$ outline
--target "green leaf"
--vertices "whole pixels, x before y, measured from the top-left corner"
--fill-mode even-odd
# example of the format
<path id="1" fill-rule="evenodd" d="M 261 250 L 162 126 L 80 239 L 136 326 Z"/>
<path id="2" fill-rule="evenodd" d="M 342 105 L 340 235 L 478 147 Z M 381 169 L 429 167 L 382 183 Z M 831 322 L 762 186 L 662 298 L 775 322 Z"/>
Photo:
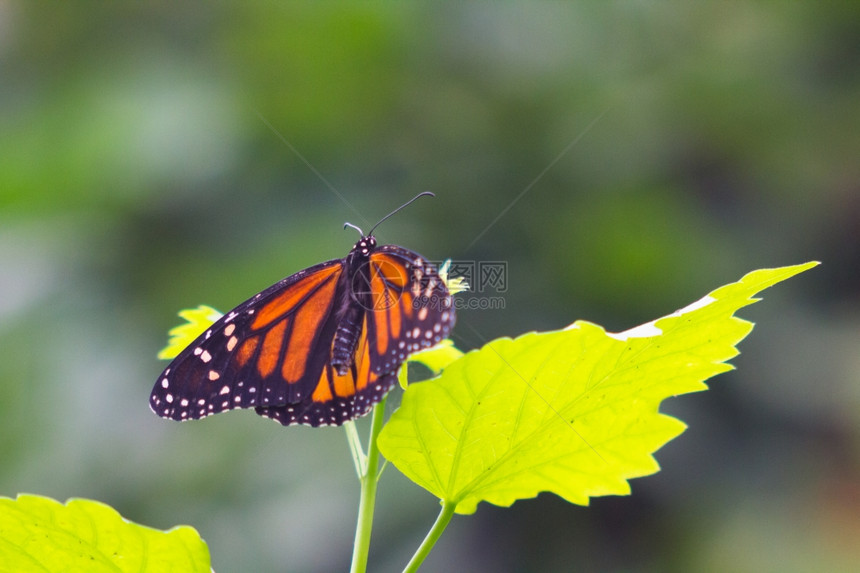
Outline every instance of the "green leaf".
<path id="1" fill-rule="evenodd" d="M 16 500 L 0 496 L 0 573 L 32 571 L 85 571 L 89 573 L 110 572 L 210 572 L 210 559 L 207 546 L 194 529 L 188 526 L 178 526 L 166 532 L 128 522 L 110 507 L 99 502 L 82 499 L 70 499 L 65 505 L 49 498 L 33 495 L 19 495 Z"/>
<path id="2" fill-rule="evenodd" d="M 178 315 L 187 322 L 170 329 L 168 345 L 159 352 L 157 358 L 165 360 L 173 359 L 211 325 L 223 316 L 220 312 L 213 308 L 205 305 L 201 305 L 194 309 L 186 309 L 179 311 Z"/>
<path id="3" fill-rule="evenodd" d="M 814 262 L 796 266 L 755 271 L 675 313 L 622 333 L 612 334 L 595 324 L 579 321 L 561 331 L 526 334 L 516 339 L 500 338 L 450 364 L 438 378 L 411 386 L 378 439 L 382 454 L 408 477 L 444 501 L 455 504 L 457 513 L 472 514 L 481 500 L 505 507 L 517 500 L 536 496 L 541 491 L 551 491 L 573 503 L 587 505 L 591 496 L 630 494 L 629 479 L 658 472 L 659 466 L 651 454 L 686 429 L 681 421 L 658 412 L 660 402 L 666 397 L 707 389 L 704 380 L 733 368 L 724 362 L 738 354 L 734 346 L 752 330 L 752 323 L 733 317 L 735 311 L 758 300 L 752 297 L 761 290 L 819 264 Z"/>
<path id="4" fill-rule="evenodd" d="M 398 379 L 401 387 L 406 389 L 408 385 L 408 363 L 413 362 L 422 364 L 428 368 L 432 372 L 434 376 L 437 375 L 452 362 L 463 356 L 463 352 L 455 347 L 453 341 L 449 339 L 444 339 L 437 344 L 429 348 L 421 350 L 409 356 L 404 364 L 400 369 L 398 373 Z"/>

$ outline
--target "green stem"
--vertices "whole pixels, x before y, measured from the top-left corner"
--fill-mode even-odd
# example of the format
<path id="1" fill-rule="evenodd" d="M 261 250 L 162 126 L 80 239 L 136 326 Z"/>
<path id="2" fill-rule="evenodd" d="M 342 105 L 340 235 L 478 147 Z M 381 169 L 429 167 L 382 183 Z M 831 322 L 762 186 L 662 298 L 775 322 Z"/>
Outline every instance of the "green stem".
<path id="1" fill-rule="evenodd" d="M 412 573 L 416 572 L 451 520 L 457 504 L 443 500 L 440 513 L 431 529 L 408 564 L 404 569 L 404 573 Z"/>
<path id="2" fill-rule="evenodd" d="M 347 434 L 348 443 L 359 481 L 366 472 L 367 457 L 363 450 L 356 426 L 355 421 L 350 421 L 343 425 Z"/>
<path id="3" fill-rule="evenodd" d="M 373 409 L 369 442 L 364 475 L 360 476 L 361 489 L 360 502 L 351 568 L 351 573 L 365 573 L 367 564 L 377 486 L 377 480 L 379 469 L 379 451 L 377 445 L 377 437 L 383 426 L 386 397 L 384 398 Z"/>

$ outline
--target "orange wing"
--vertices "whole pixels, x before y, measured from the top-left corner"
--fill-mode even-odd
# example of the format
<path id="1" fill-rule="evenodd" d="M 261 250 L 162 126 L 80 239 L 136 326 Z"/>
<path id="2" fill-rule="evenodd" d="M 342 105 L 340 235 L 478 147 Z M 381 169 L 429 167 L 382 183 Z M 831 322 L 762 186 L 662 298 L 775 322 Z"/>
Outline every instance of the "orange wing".
<path id="1" fill-rule="evenodd" d="M 370 290 L 373 294 L 374 306 L 367 313 L 367 336 L 370 341 L 369 355 L 374 372 L 378 374 L 397 370 L 410 354 L 424 348 L 432 346 L 448 336 L 455 322 L 455 315 L 452 298 L 446 286 L 437 273 L 435 266 L 418 254 L 398 246 L 387 245 L 378 248 L 369 258 Z"/>
<path id="2" fill-rule="evenodd" d="M 386 245 L 373 250 L 366 262 L 348 277 L 351 293 L 348 303 L 358 305 L 364 310 L 352 366 L 341 377 L 329 363 L 324 365 L 309 402 L 276 407 L 258 407 L 256 412 L 285 424 L 337 425 L 365 414 L 395 385 L 397 370 L 410 354 L 437 343 L 448 335 L 455 321 L 451 296 L 436 272 L 435 267 L 418 254 L 398 246 Z"/>
<path id="3" fill-rule="evenodd" d="M 299 403 L 290 403 L 284 406 L 265 406 L 257 408 L 257 413 L 286 425 L 300 423 L 314 426 L 329 425 L 338 425 L 366 414 L 396 383 L 396 376 L 393 372 L 380 375 L 372 371 L 371 362 L 370 343 L 367 336 L 367 323 L 365 317 L 355 352 L 355 361 L 351 368 L 343 375 L 338 375 L 335 369 L 328 363 L 324 364 L 311 397 Z"/>
<path id="4" fill-rule="evenodd" d="M 165 370 L 156 383 L 150 399 L 151 408 L 161 416 L 177 420 L 197 419 L 229 409 L 292 405 L 297 416 L 288 422 L 318 425 L 320 421 L 303 417 L 302 404 L 310 404 L 325 391 L 316 389 L 324 377 L 336 326 L 336 310 L 345 296 L 344 261 L 339 259 L 317 265 L 288 277 L 240 305 L 223 317 L 185 349 Z"/>

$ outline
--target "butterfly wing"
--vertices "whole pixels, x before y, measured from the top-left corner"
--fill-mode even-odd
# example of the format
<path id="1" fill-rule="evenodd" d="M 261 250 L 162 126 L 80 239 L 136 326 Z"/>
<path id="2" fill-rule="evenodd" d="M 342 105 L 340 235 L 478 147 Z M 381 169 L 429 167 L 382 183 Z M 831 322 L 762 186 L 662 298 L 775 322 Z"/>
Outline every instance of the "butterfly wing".
<path id="1" fill-rule="evenodd" d="M 324 365 L 315 384 L 315 391 L 306 399 L 300 403 L 277 406 L 262 406 L 255 409 L 260 416 L 273 419 L 284 425 L 305 424 L 314 426 L 329 425 L 339 425 L 367 414 L 396 383 L 396 372 L 378 373 L 373 370 L 373 360 L 370 351 L 372 346 L 368 339 L 367 316 L 365 315 L 356 348 L 354 362 L 344 375 L 339 375 L 329 362 Z"/>
<path id="2" fill-rule="evenodd" d="M 301 403 L 310 400 L 325 368 L 336 326 L 337 308 L 346 300 L 345 263 L 342 258 L 320 264 L 290 276 L 246 301 L 220 319 L 177 356 L 158 379 L 150 397 L 151 409 L 160 416 L 176 420 L 197 419 L 230 409 Z M 313 423 L 309 420 L 296 420 L 291 423 Z"/>
<path id="3" fill-rule="evenodd" d="M 448 335 L 455 322 L 455 316 L 450 294 L 432 264 L 418 254 L 398 246 L 386 245 L 373 250 L 367 261 L 348 277 L 351 291 L 350 304 L 359 304 L 364 311 L 352 366 L 341 377 L 330 364 L 326 364 L 309 402 L 273 407 L 257 407 L 258 413 L 287 425 L 292 423 L 329 424 L 337 425 L 364 415 L 396 385 L 398 368 L 410 354 L 437 343 Z"/>
<path id="4" fill-rule="evenodd" d="M 415 252 L 395 245 L 381 246 L 371 254 L 368 264 L 368 277 L 374 308 L 367 313 L 367 334 L 369 341 L 369 354 L 373 371 L 378 373 L 395 372 L 410 354 L 434 345 L 448 336 L 456 320 L 452 297 L 445 284 L 440 278 L 434 265 Z"/>

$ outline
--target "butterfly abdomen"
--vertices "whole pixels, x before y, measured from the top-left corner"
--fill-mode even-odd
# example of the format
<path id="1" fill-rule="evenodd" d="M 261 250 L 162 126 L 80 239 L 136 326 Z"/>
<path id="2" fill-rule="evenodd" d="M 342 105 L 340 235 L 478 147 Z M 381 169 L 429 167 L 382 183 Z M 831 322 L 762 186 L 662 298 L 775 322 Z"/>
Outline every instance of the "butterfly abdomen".
<path id="1" fill-rule="evenodd" d="M 335 314 L 337 325 L 332 345 L 330 364 L 339 376 L 344 376 L 355 363 L 355 353 L 362 331 L 365 311 L 368 307 L 367 298 L 370 292 L 369 280 L 367 276 L 370 253 L 375 249 L 377 244 L 373 236 L 362 236 L 346 258 L 344 282 L 340 307 Z"/>
<path id="2" fill-rule="evenodd" d="M 332 348 L 331 365 L 336 371 L 341 376 L 345 375 L 354 362 L 354 355 L 361 332 L 362 312 L 360 308 L 350 307 L 339 321 L 333 342 Z"/>

